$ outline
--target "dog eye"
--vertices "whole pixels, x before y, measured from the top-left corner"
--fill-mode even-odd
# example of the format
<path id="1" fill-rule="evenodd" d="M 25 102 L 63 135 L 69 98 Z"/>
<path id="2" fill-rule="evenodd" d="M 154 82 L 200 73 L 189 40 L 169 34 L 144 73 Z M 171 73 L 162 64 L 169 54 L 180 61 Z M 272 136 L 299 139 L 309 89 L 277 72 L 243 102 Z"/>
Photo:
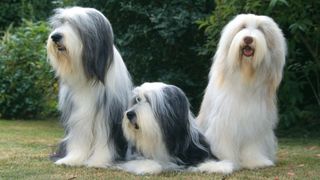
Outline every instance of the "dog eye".
<path id="1" fill-rule="evenodd" d="M 138 104 L 141 100 L 141 98 L 140 97 L 136 97 L 135 100 Z"/>

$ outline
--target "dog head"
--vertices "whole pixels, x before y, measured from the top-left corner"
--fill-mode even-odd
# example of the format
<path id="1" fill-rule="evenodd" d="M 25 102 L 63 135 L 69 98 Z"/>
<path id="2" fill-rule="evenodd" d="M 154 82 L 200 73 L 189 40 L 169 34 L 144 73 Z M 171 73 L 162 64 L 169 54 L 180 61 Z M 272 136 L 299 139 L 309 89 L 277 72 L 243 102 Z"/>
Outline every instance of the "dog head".
<path id="1" fill-rule="evenodd" d="M 137 148 L 146 156 L 158 157 L 160 156 L 156 154 L 174 154 L 173 151 L 177 150 L 179 145 L 184 144 L 189 136 L 190 125 L 189 120 L 191 114 L 188 101 L 184 93 L 180 89 L 175 86 L 169 85 L 162 83 L 144 83 L 143 85 L 134 89 L 134 96 L 129 109 L 125 114 L 123 121 L 123 126 L 124 134 L 127 139 L 135 144 Z M 160 153 L 158 149 L 162 149 Z"/>
<path id="2" fill-rule="evenodd" d="M 248 80 L 253 79 L 260 75 L 267 78 L 270 77 L 275 81 L 275 84 L 279 84 L 282 77 L 282 72 L 285 62 L 286 48 L 286 44 L 281 30 L 275 22 L 270 18 L 266 16 L 261 16 L 250 14 L 240 14 L 227 24 L 224 28 L 220 39 L 218 48 L 214 58 L 217 63 L 223 66 L 224 71 L 228 71 L 229 73 L 240 72 L 243 77 Z"/>
<path id="3" fill-rule="evenodd" d="M 82 76 L 88 80 L 94 80 L 104 83 L 106 73 L 113 60 L 113 34 L 111 26 L 109 22 L 103 14 L 96 10 L 91 8 L 73 7 L 64 9 L 60 8 L 55 10 L 55 14 L 50 19 L 50 24 L 53 29 L 48 38 L 47 45 L 48 58 L 49 58 L 51 64 L 55 70 L 57 75 L 63 78 L 73 75 L 77 77 Z"/>

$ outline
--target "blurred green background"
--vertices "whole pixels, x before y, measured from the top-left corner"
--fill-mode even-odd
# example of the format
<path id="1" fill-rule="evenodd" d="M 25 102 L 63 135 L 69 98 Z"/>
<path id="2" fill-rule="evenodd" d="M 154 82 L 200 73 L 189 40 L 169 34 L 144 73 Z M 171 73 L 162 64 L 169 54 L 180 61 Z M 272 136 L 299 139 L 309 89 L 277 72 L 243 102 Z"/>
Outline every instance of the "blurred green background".
<path id="1" fill-rule="evenodd" d="M 179 86 L 185 91 L 192 105 L 193 113 L 197 114 L 208 79 L 208 74 L 221 32 L 223 26 L 236 15 L 240 13 L 252 13 L 270 16 L 277 22 L 283 31 L 287 40 L 288 48 L 288 55 L 283 80 L 278 92 L 278 102 L 280 118 L 277 134 L 281 136 L 319 136 L 320 118 L 320 1 L 312 0 L 218 0 L 214 1 L 204 0 L 73 0 L 57 0 L 53 1 L 45 0 L 1 0 L 0 6 L 0 119 L 39 119 L 58 118 L 58 113 L 56 109 L 58 85 L 53 73 L 47 62 L 45 45 L 50 30 L 47 23 L 48 18 L 52 15 L 52 10 L 57 7 L 76 6 L 92 7 L 101 11 L 111 22 L 115 35 L 115 43 L 119 49 L 136 85 L 149 81 L 162 81 Z"/>

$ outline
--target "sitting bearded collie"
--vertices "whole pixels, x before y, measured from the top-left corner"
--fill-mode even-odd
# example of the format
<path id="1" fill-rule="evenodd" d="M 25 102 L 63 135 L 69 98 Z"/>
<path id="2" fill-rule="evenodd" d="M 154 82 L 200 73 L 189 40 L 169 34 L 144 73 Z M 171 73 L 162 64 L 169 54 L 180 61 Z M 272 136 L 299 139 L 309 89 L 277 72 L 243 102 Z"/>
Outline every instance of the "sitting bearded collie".
<path id="1" fill-rule="evenodd" d="M 211 146 L 212 151 L 219 159 L 232 161 L 235 167 L 240 168 L 257 168 L 275 165 L 277 141 L 274 132 L 278 120 L 276 100 L 276 92 L 281 80 L 285 62 L 286 48 L 285 40 L 281 30 L 275 22 L 269 17 L 250 14 L 242 14 L 237 16 L 230 22 L 226 26 L 223 30 L 210 72 L 209 82 L 204 97 L 197 120 L 200 129 L 208 140 Z"/>
<path id="2" fill-rule="evenodd" d="M 113 33 L 111 25 L 105 16 L 100 12 L 91 8 L 73 7 L 62 9 L 60 8 L 55 10 L 55 14 L 51 17 L 50 22 L 52 29 L 48 39 L 47 48 L 49 62 L 55 71 L 60 83 L 59 92 L 59 108 L 62 113 L 61 119 L 65 129 L 65 136 L 59 147 L 58 151 L 53 157 L 55 164 L 62 165 L 79 166 L 83 165 L 91 167 L 105 167 L 111 164 L 117 159 L 123 159 L 126 153 L 127 143 L 122 133 L 122 123 L 123 114 L 128 107 L 129 99 L 132 89 L 131 79 L 121 56 L 115 47 L 113 41 Z"/>

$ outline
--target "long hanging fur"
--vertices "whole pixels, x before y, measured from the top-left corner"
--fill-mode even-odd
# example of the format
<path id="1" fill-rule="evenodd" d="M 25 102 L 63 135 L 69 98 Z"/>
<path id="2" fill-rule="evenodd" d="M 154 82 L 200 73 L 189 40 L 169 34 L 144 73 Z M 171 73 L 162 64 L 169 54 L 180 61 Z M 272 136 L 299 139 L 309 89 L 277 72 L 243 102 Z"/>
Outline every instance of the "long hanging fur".
<path id="1" fill-rule="evenodd" d="M 232 161 L 237 168 L 256 168 L 270 166 L 274 165 L 276 158 L 276 150 L 277 142 L 273 131 L 275 128 L 278 120 L 276 102 L 276 91 L 282 79 L 283 68 L 285 63 L 286 47 L 286 43 L 280 28 L 272 19 L 266 16 L 259 16 L 251 14 L 242 14 L 237 16 L 231 21 L 226 26 L 223 30 L 210 72 L 209 81 L 200 110 L 197 120 L 198 125 L 210 143 L 212 152 L 217 155 L 220 159 Z"/>
<path id="2" fill-rule="evenodd" d="M 56 164 L 77 165 L 84 165 L 98 167 L 105 167 L 111 164 L 114 160 L 123 158 L 125 154 L 127 143 L 123 135 L 121 127 L 121 121 L 123 117 L 123 113 L 127 109 L 132 87 L 131 79 L 124 63 L 118 51 L 114 46 L 113 41 L 113 34 L 111 26 L 109 22 L 103 14 L 92 8 L 73 7 L 62 9 L 60 8 L 55 10 L 55 14 L 50 18 L 50 23 L 53 29 L 48 39 L 47 48 L 49 61 L 56 73 L 60 81 L 59 100 L 59 108 L 62 113 L 61 120 L 65 129 L 65 137 L 61 143 L 57 152 L 53 157 Z"/>
<path id="3" fill-rule="evenodd" d="M 193 167 L 192 170 L 197 171 L 231 173 L 233 168 L 230 163 L 217 161 L 217 159 L 210 151 L 210 147 L 202 134 L 198 130 L 195 125 L 194 119 L 190 110 L 187 98 L 180 88 L 162 83 L 146 83 L 134 89 L 133 97 L 130 108 L 127 111 L 123 121 L 123 128 L 124 134 L 128 141 L 135 145 L 136 149 L 146 158 L 142 160 L 137 160 L 129 161 L 121 166 L 124 170 L 138 174 L 152 174 L 159 173 L 166 170 L 175 170 L 187 167 Z"/>

